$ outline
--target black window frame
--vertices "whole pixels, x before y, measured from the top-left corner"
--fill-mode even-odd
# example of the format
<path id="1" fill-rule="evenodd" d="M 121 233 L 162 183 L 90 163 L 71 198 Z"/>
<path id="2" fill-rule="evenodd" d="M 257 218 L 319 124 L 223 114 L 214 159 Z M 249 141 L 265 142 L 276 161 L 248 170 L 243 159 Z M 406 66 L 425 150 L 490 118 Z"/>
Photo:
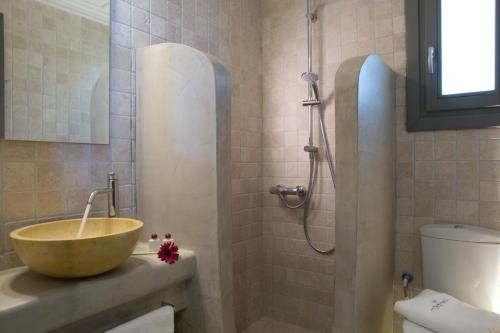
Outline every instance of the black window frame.
<path id="1" fill-rule="evenodd" d="M 440 96 L 439 81 L 441 72 L 440 49 L 440 33 L 439 20 L 440 0 L 406 0 L 407 62 L 407 78 L 406 82 L 407 100 L 407 131 L 417 131 L 447 129 L 461 129 L 490 127 L 500 125 L 500 0 L 496 0 L 496 90 L 491 92 L 484 92 L 456 95 Z M 434 60 L 435 74 L 429 74 L 428 67 L 428 50 L 429 46 L 434 46 L 436 53 Z"/>

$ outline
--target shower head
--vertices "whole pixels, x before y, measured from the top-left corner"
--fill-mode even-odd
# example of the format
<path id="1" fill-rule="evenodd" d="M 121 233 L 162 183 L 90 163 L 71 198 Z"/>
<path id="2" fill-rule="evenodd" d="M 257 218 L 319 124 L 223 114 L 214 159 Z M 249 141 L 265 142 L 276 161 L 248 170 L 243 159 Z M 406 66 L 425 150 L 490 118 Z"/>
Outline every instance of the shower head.
<path id="1" fill-rule="evenodd" d="M 302 79 L 310 84 L 315 84 L 319 79 L 319 78 L 318 74 L 311 72 L 303 72 L 301 76 Z"/>
<path id="2" fill-rule="evenodd" d="M 310 94 L 311 94 L 312 91 L 312 96 L 310 95 L 309 100 L 303 102 L 304 107 L 305 106 L 322 104 L 320 103 L 317 82 L 319 78 L 318 74 L 311 72 L 304 72 L 301 76 L 302 79 L 307 82 L 310 88 Z"/>

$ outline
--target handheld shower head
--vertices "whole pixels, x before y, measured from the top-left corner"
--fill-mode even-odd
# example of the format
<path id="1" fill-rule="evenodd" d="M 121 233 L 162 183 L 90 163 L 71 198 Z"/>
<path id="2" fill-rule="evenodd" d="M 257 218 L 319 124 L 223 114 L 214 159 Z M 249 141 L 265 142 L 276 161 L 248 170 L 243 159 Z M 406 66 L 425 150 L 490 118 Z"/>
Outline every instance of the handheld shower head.
<path id="1" fill-rule="evenodd" d="M 313 95 L 309 97 L 309 100 L 303 102 L 303 106 L 316 105 L 320 104 L 317 82 L 319 78 L 318 74 L 311 72 L 304 72 L 301 76 L 302 79 L 307 82 L 311 89 L 312 89 L 312 93 Z"/>
<path id="2" fill-rule="evenodd" d="M 302 79 L 310 84 L 315 84 L 319 79 L 319 78 L 318 74 L 311 72 L 303 72 L 301 76 Z"/>

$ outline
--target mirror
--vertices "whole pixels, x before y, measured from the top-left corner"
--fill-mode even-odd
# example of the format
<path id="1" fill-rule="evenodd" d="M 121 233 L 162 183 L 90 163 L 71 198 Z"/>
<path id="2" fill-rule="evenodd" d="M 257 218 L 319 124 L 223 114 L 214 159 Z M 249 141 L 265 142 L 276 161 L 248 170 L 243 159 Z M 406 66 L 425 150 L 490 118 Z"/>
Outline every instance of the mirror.
<path id="1" fill-rule="evenodd" d="M 4 60 L 5 100 L 3 111 L 3 135 L 4 139 L 21 140 L 104 144 L 109 144 L 109 39 L 110 29 L 109 22 L 110 0 L 0 0 L 0 11 L 3 15 L 4 26 L 4 44 L 2 48 Z"/>

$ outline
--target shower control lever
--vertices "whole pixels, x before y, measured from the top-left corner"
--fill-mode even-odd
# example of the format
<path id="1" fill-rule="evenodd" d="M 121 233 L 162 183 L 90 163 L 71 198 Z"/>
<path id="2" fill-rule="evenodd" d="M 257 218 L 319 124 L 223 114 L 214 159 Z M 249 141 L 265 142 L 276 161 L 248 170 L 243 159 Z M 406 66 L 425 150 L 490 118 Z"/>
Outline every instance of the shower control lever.
<path id="1" fill-rule="evenodd" d="M 306 189 L 305 187 L 301 185 L 294 187 L 288 187 L 284 185 L 278 185 L 270 187 L 270 193 L 282 196 L 291 195 L 302 197 L 306 194 Z"/>

